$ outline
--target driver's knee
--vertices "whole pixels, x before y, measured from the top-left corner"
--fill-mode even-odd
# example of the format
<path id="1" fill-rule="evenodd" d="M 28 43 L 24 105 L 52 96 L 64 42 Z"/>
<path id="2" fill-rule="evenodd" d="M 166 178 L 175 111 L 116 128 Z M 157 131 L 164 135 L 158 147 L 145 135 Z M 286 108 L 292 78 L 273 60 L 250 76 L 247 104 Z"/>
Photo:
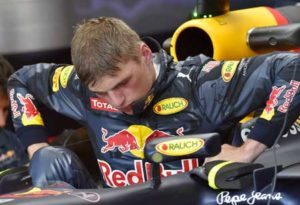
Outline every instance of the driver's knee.
<path id="1" fill-rule="evenodd" d="M 31 160 L 29 171 L 32 178 L 32 182 L 34 186 L 39 187 L 44 187 L 62 182 L 66 182 L 76 188 L 96 188 L 95 184 L 91 178 L 89 174 L 75 153 L 68 149 L 63 147 L 56 147 L 48 146 L 40 149 L 34 154 Z"/>

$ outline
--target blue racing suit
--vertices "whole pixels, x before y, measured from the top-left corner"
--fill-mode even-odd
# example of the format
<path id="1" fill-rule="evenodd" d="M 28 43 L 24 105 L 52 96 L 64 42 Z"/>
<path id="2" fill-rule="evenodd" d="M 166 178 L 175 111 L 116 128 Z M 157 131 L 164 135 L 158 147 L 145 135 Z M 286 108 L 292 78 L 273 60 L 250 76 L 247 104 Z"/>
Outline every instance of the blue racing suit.
<path id="1" fill-rule="evenodd" d="M 288 129 L 291 124 L 296 120 L 300 112 L 299 86 L 300 82 L 300 69 L 295 68 L 299 63 L 299 54 L 285 52 L 268 54 L 255 57 L 241 59 L 240 61 L 216 61 L 202 54 L 194 57 L 189 57 L 185 61 L 175 62 L 163 51 L 154 54 L 153 62 L 159 70 L 157 78 L 149 93 L 142 99 L 134 104 L 135 115 L 128 115 L 119 111 L 107 102 L 91 93 L 80 81 L 72 65 L 40 64 L 25 66 L 10 77 L 8 82 L 14 124 L 18 135 L 25 145 L 43 141 L 47 135 L 43 128 L 43 120 L 39 112 L 39 108 L 42 104 L 79 122 L 87 128 L 98 162 L 104 184 L 110 187 L 119 187 L 143 182 L 149 179 L 150 164 L 144 161 L 143 149 L 146 142 L 154 138 L 169 135 L 181 135 L 211 132 L 218 132 L 226 142 L 229 133 L 236 123 L 252 111 L 261 108 L 263 111 L 249 137 L 271 147 L 282 126 L 285 114 L 290 113 L 284 129 Z M 177 173 L 188 171 L 200 165 L 201 162 L 196 159 L 187 159 L 161 165 L 161 175 L 166 176 Z"/>
<path id="2" fill-rule="evenodd" d="M 28 159 L 25 152 L 25 149 L 21 143 L 19 139 L 13 132 L 7 129 L 1 127 L 0 132 L 0 172 L 5 170 L 9 168 L 18 167 L 22 166 L 28 162 Z"/>

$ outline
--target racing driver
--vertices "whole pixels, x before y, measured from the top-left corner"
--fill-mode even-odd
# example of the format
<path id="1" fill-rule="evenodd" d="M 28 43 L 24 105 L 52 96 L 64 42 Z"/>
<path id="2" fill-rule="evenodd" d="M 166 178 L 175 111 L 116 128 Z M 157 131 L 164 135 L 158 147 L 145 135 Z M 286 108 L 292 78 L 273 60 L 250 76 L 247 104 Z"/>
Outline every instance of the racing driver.
<path id="1" fill-rule="evenodd" d="M 64 181 L 77 188 L 88 188 L 96 186 L 88 178 L 87 174 L 75 155 L 65 148 L 48 146 L 41 116 L 39 110 L 41 104 L 78 121 L 88 129 L 89 133 L 102 175 L 104 185 L 110 187 L 120 187 L 143 182 L 149 179 L 149 164 L 143 160 L 143 149 L 146 142 L 154 138 L 169 135 L 181 135 L 211 132 L 218 132 L 225 141 L 231 129 L 240 120 L 252 111 L 259 109 L 263 110 L 247 139 L 241 146 L 235 147 L 225 143 L 219 155 L 206 161 L 218 159 L 245 162 L 252 162 L 267 148 L 272 146 L 280 130 L 287 130 L 300 114 L 299 86 L 300 82 L 299 53 L 280 52 L 267 54 L 235 61 L 216 61 L 201 54 L 176 63 L 161 49 L 155 54 L 129 26 L 119 19 L 110 17 L 101 17 L 88 20 L 77 26 L 71 45 L 72 65 L 40 64 L 25 66 L 12 75 L 9 81 L 9 89 L 14 125 L 20 138 L 26 146 L 29 154 L 33 154 L 30 169 L 34 185 L 45 186 L 57 181 Z M 161 174 L 165 176 L 187 171 L 201 165 L 197 159 L 188 159 L 161 165 Z M 283 121 L 288 112 L 287 122 L 283 125 Z"/>

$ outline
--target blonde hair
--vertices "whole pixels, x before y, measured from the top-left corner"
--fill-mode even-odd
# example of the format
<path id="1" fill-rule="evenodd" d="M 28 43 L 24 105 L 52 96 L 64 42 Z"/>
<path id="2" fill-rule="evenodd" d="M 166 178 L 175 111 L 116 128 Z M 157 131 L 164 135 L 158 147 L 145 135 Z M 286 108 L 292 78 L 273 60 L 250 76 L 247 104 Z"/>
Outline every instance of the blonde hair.
<path id="1" fill-rule="evenodd" d="M 115 72 L 119 70 L 116 64 L 132 60 L 139 61 L 139 46 L 141 42 L 139 35 L 126 24 L 126 23 L 119 19 L 111 17 L 100 17 L 91 19 L 78 25 L 75 30 L 74 36 L 71 43 L 71 50 L 72 60 L 80 80 L 87 85 L 96 83 L 94 82 L 105 75 L 114 75 Z"/>

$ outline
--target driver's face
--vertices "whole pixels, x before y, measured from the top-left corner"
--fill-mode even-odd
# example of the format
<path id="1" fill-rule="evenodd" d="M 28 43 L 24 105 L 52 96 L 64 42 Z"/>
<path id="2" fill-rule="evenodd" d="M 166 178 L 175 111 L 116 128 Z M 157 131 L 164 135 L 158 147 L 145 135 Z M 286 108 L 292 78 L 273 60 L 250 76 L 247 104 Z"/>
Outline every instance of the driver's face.
<path id="1" fill-rule="evenodd" d="M 93 85 L 89 85 L 89 89 L 93 92 L 99 97 L 105 100 L 113 106 L 123 112 L 128 114 L 132 114 L 132 104 L 146 95 L 150 90 L 155 79 L 155 73 L 152 61 L 152 59 L 150 63 L 148 58 L 143 57 L 142 55 L 140 63 L 133 60 L 129 60 L 128 62 L 117 65 L 120 69 L 114 76 L 105 76 L 98 81 Z"/>

